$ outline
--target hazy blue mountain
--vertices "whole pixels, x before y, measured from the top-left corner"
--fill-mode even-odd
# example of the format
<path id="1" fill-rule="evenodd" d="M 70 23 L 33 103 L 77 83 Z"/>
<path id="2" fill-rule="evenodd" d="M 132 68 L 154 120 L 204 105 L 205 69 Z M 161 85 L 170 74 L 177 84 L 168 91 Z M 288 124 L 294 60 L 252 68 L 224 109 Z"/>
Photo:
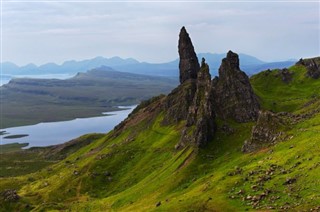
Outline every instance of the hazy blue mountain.
<path id="1" fill-rule="evenodd" d="M 7 73 L 11 73 L 17 70 L 18 69 L 20 68 L 15 64 L 10 62 L 3 62 L 2 65 L 2 69 L 3 73 L 2 71 L 3 75 L 5 71 Z"/>
<path id="2" fill-rule="evenodd" d="M 3 68 L 3 74 L 12 75 L 28 75 L 51 74 L 75 74 L 79 72 L 84 72 L 88 70 L 103 66 L 108 66 L 112 67 L 118 65 L 129 65 L 139 63 L 138 61 L 132 58 L 124 59 L 117 57 L 108 58 L 100 57 L 94 57 L 96 58 L 79 61 L 74 60 L 66 61 L 60 65 L 53 63 L 47 63 L 40 66 L 37 66 L 33 64 L 29 64 L 25 66 L 20 67 L 10 62 L 5 62 L 2 64 Z"/>
<path id="3" fill-rule="evenodd" d="M 123 71 L 128 72 L 140 74 L 161 76 L 165 76 L 178 77 L 179 73 L 178 69 L 179 63 L 178 59 L 167 63 L 156 64 L 146 63 L 138 63 L 130 65 L 121 65 L 113 66 L 113 68 L 119 71 Z M 297 61 L 285 61 L 268 63 L 260 60 L 255 57 L 249 55 L 243 54 L 239 54 L 239 58 L 241 62 L 240 66 L 242 70 L 246 72 L 249 75 L 268 69 L 281 68 L 288 67 L 294 64 Z M 210 71 L 212 75 L 216 76 L 222 59 L 225 57 L 225 54 L 200 53 L 199 53 L 198 55 L 199 62 L 203 58 L 205 58 L 207 63 L 210 67 Z"/>
<path id="4" fill-rule="evenodd" d="M 96 58 L 79 61 L 71 60 L 67 61 L 60 65 L 53 63 L 49 63 L 39 66 L 31 64 L 21 67 L 9 62 L 3 63 L 3 74 L 12 75 L 28 75 L 51 74 L 75 74 L 79 72 L 84 72 L 98 67 L 105 66 L 111 67 L 117 71 L 128 72 L 138 74 L 157 76 L 178 77 L 178 68 L 179 64 L 178 59 L 164 63 L 156 63 L 140 62 L 132 58 L 125 59 L 118 57 L 107 58 L 101 57 L 94 57 Z M 289 61 L 273 62 L 269 63 L 262 61 L 255 57 L 245 54 L 239 54 L 241 65 L 240 63 L 241 69 L 250 75 L 268 69 L 289 67 L 295 63 L 295 61 Z M 198 53 L 199 62 L 203 56 L 209 65 L 212 75 L 217 75 L 218 69 L 222 59 L 225 57 L 226 54 Z"/>

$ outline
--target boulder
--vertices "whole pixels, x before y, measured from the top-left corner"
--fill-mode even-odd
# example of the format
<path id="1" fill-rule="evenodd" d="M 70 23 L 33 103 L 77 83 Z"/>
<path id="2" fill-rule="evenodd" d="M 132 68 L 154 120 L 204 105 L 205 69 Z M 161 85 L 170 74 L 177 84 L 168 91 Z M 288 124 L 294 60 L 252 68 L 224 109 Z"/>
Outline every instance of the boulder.
<path id="1" fill-rule="evenodd" d="M 12 189 L 8 189 L 2 192 L 2 196 L 4 200 L 4 201 L 11 202 L 15 202 L 19 200 L 20 198 L 21 197 L 17 194 L 16 190 Z"/>

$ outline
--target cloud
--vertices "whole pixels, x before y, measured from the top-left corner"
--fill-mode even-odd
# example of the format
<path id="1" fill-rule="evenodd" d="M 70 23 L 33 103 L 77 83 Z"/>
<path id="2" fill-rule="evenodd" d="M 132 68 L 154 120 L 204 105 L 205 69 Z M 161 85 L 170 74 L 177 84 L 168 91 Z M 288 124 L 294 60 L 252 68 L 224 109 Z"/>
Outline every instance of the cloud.
<path id="1" fill-rule="evenodd" d="M 60 62 L 71 59 L 81 59 L 94 57 L 99 55 L 109 57 L 117 55 L 123 57 L 133 57 L 143 61 L 163 62 L 177 58 L 177 42 L 180 26 L 186 26 L 193 40 L 197 52 L 225 52 L 230 49 L 259 57 L 264 60 L 277 60 L 319 55 L 319 3 L 281 3 L 275 2 L 271 3 L 263 2 L 258 3 L 216 2 L 205 3 L 195 2 L 184 2 L 169 3 L 154 2 L 144 3 L 124 2 L 120 3 L 114 2 L 97 3 L 83 2 L 48 2 L 42 3 L 17 3 L 3 2 L 3 59 L 23 64 L 33 62 L 40 64 L 51 61 Z"/>

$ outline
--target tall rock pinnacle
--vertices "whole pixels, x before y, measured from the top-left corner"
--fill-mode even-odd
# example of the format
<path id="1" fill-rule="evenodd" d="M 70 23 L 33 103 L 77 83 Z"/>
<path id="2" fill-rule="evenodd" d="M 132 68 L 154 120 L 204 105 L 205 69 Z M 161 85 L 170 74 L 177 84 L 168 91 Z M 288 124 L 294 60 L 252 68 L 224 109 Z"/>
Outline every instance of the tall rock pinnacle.
<path id="1" fill-rule="evenodd" d="M 179 67 L 180 73 L 180 82 L 181 84 L 187 80 L 190 79 L 196 79 L 197 77 L 197 72 L 199 71 L 200 67 L 197 56 L 194 50 L 194 48 L 188 33 L 187 32 L 185 28 L 186 27 L 182 27 L 179 36 L 179 41 L 178 48 L 180 59 Z"/>
<path id="2" fill-rule="evenodd" d="M 176 148 L 182 148 L 189 145 L 193 145 L 199 147 L 204 147 L 212 140 L 217 129 L 216 118 L 224 120 L 234 120 L 242 123 L 257 120 L 259 109 L 259 104 L 251 86 L 248 76 L 240 70 L 239 63 L 239 58 L 237 54 L 230 51 L 227 53 L 227 57 L 223 59 L 219 71 L 220 77 L 212 80 L 210 75 L 209 66 L 202 57 L 201 69 L 190 38 L 185 28 L 183 26 L 179 35 L 179 51 L 180 61 L 179 65 L 180 71 L 180 85 L 169 94 L 163 101 L 162 105 L 165 112 L 162 124 L 167 125 L 180 123 L 184 124 L 181 133 L 180 141 L 177 143 Z"/>
<path id="3" fill-rule="evenodd" d="M 216 112 L 218 117 L 225 119 L 233 119 L 239 122 L 243 122 L 254 121 L 257 119 L 260 106 L 251 86 L 248 76 L 240 70 L 239 65 L 239 58 L 237 54 L 230 51 L 227 53 L 227 57 L 222 60 L 222 63 L 219 69 L 219 78 L 215 78 L 213 81 L 213 90 Z"/>

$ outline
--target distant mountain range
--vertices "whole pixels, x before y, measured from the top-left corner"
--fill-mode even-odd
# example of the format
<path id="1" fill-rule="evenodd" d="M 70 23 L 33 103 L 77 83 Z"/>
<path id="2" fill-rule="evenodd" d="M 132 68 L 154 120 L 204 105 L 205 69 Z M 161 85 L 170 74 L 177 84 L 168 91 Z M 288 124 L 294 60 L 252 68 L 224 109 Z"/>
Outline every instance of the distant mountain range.
<path id="1" fill-rule="evenodd" d="M 103 66 L 111 67 L 115 70 L 125 72 L 148 75 L 178 77 L 178 70 L 179 60 L 177 59 L 173 61 L 164 63 L 154 63 L 140 62 L 132 58 L 125 59 L 118 57 L 107 58 L 101 57 L 94 57 L 96 58 L 79 61 L 71 60 L 67 61 L 60 65 L 53 63 L 49 63 L 39 66 L 31 63 L 22 67 L 10 62 L 6 62 L 2 63 L 2 75 L 32 75 L 55 74 L 75 74 L 79 72 L 85 72 L 89 70 Z M 281 68 L 288 67 L 294 64 L 297 61 L 291 60 L 276 62 L 264 62 L 252 56 L 244 54 L 239 54 L 241 65 L 240 63 L 241 69 L 250 75 L 268 69 Z M 201 59 L 203 56 L 209 65 L 212 75 L 216 75 L 221 61 L 226 56 L 224 54 L 200 53 L 197 58 Z"/>

